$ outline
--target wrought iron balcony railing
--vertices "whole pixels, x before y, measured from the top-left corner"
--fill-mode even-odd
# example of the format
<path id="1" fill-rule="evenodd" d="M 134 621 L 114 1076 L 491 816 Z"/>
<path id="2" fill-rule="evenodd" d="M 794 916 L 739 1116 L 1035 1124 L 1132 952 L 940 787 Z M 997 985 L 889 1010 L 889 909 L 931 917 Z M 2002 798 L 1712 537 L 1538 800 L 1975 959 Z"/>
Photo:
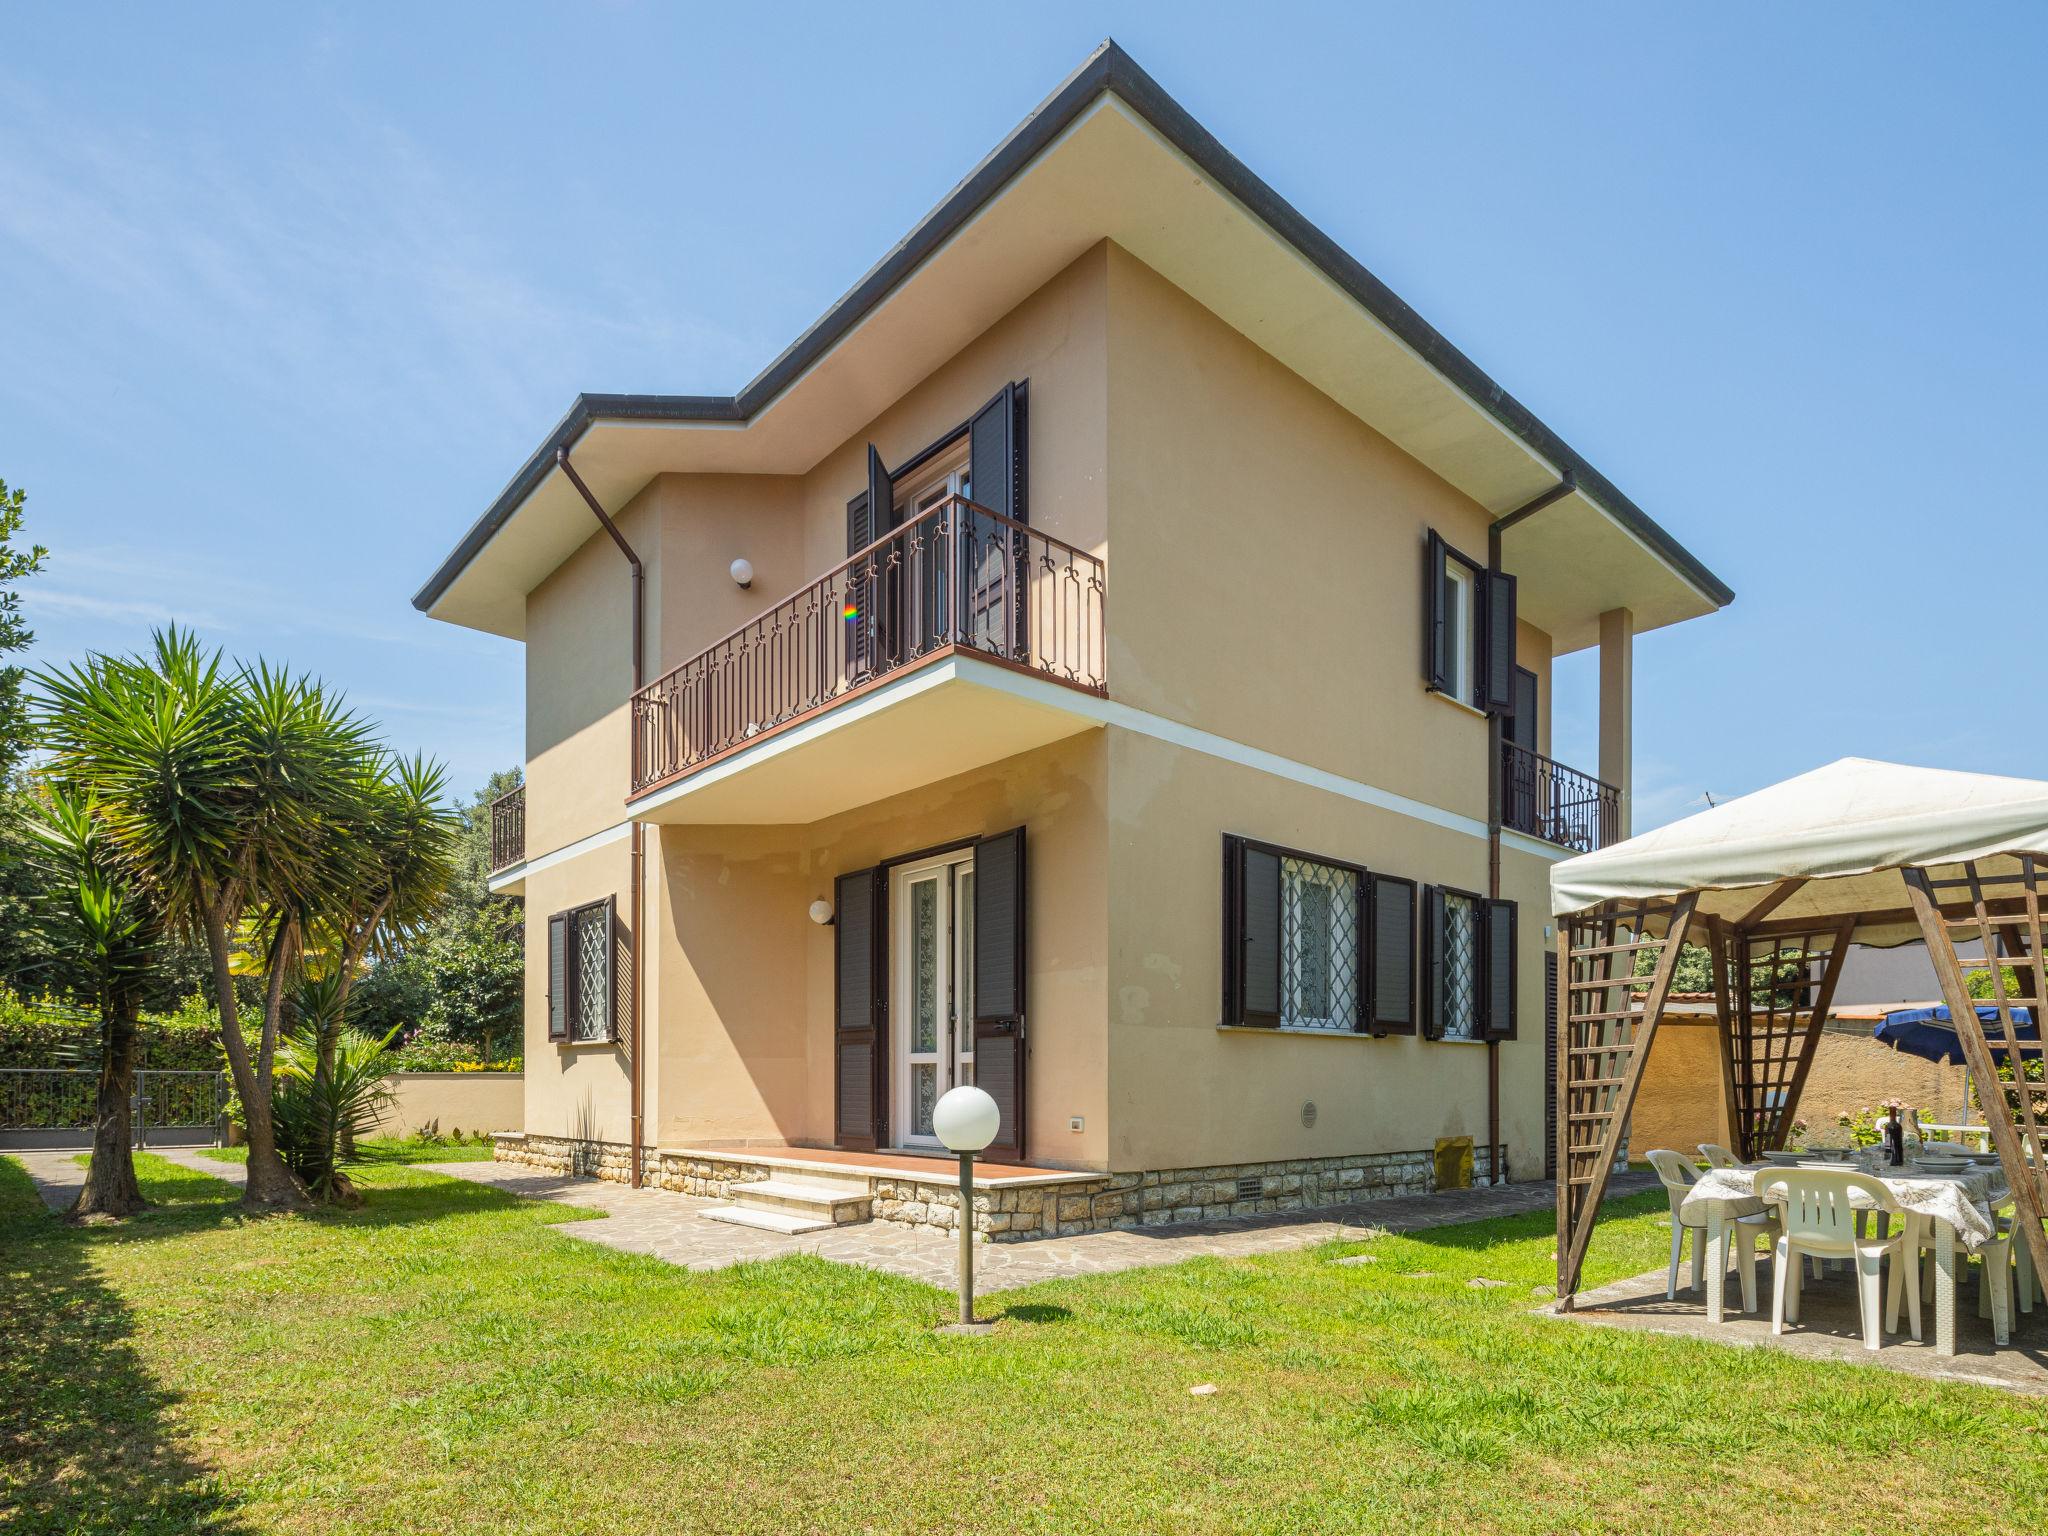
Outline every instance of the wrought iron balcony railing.
<path id="1" fill-rule="evenodd" d="M 881 537 L 842 564 L 636 693 L 632 703 L 631 794 L 657 788 L 765 735 L 833 706 L 895 673 L 949 653 L 972 654 L 1097 695 L 1106 694 L 1104 631 L 1106 580 L 1103 560 L 990 509 L 954 496 Z"/>
<path id="2" fill-rule="evenodd" d="M 522 784 L 494 800 L 490 805 L 491 825 L 491 872 L 495 873 L 522 862 L 525 857 L 525 788 Z"/>
<path id="3" fill-rule="evenodd" d="M 1579 852 L 1589 852 L 1619 840 L 1619 790 L 1605 782 L 1510 741 L 1502 741 L 1501 804 L 1503 826 Z"/>

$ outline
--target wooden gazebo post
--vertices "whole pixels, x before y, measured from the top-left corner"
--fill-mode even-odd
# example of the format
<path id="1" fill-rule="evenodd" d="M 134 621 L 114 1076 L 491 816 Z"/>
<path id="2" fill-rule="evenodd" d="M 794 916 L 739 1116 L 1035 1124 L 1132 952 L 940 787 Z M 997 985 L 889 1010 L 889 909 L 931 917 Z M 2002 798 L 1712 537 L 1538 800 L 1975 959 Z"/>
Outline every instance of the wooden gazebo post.
<path id="1" fill-rule="evenodd" d="M 1558 1073 L 1557 1296 L 1559 1309 L 1570 1311 L 1590 1237 L 1665 1003 L 1698 895 L 1689 892 L 1671 904 L 1648 902 L 1631 907 L 1611 902 L 1572 916 L 1562 927 L 1563 981 L 1559 996 Z M 1635 954 L 1655 951 L 1656 963 L 1647 994 L 1635 993 Z M 1664 937 L 1650 937 L 1647 924 L 1659 917 L 1667 917 Z"/>
<path id="2" fill-rule="evenodd" d="M 2035 856 L 2015 855 L 2019 870 L 2013 875 L 1986 875 L 1975 860 L 1964 863 L 1962 878 L 1936 883 L 1924 870 L 1904 870 L 1908 893 L 1970 1071 L 1976 1081 L 1990 1135 L 2012 1193 L 2017 1221 L 2032 1252 L 2037 1274 L 2048 1275 L 2048 1159 L 2044 1159 L 2043 1128 L 2025 1070 L 2026 1056 L 2041 1057 L 2044 1040 L 2020 1041 L 2013 1010 L 2027 1007 L 2039 1037 L 2048 1034 L 2043 1028 L 2044 988 L 2042 915 Z M 1956 947 L 1958 932 L 1981 941 L 1992 981 L 1992 999 L 1972 999 Z M 1981 1003 L 1994 1007 L 2001 1037 L 1997 1044 L 2014 1070 L 2017 1113 L 2009 1103 L 1978 1008 Z M 2008 996 L 2003 971 L 2012 968 L 2016 981 L 2031 970 L 2033 980 Z M 1944 904 L 1937 898 L 1937 887 L 1964 890 L 1966 902 Z M 2018 894 L 1987 899 L 1985 886 L 2018 886 Z"/>

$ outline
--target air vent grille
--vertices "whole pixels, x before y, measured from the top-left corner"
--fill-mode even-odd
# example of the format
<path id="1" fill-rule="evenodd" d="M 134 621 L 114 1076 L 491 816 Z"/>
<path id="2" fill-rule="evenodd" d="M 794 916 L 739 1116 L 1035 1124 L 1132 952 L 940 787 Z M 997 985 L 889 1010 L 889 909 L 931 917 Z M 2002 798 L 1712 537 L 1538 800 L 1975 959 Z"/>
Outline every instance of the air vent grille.
<path id="1" fill-rule="evenodd" d="M 1242 1176 L 1236 1180 L 1236 1190 L 1238 1201 L 1255 1200 L 1261 1197 L 1263 1188 L 1262 1180 L 1259 1176 Z"/>

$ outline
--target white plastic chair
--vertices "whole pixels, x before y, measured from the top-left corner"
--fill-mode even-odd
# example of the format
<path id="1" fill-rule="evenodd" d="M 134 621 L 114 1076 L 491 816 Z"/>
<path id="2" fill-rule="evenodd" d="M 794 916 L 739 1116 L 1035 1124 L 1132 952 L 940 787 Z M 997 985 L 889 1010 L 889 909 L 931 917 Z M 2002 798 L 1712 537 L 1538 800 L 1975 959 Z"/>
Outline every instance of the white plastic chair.
<path id="1" fill-rule="evenodd" d="M 1995 1237 L 1981 1248 L 1977 1314 L 1992 1321 L 1998 1343 L 2008 1342 L 2016 1311 L 2030 1314 L 2039 1284 L 2018 1211 L 2010 1210 L 1995 1214 Z"/>
<path id="2" fill-rule="evenodd" d="M 1711 1167 L 1720 1168 L 1737 1168 L 1743 1165 L 1732 1150 L 1723 1145 L 1714 1143 L 1699 1143 L 1699 1150 Z"/>
<path id="3" fill-rule="evenodd" d="M 1681 1204 L 1699 1178 L 1692 1164 L 1680 1154 L 1663 1148 L 1649 1151 L 1646 1156 L 1666 1190 L 1671 1212 L 1672 1240 L 1667 1282 L 1667 1300 L 1676 1300 L 1678 1274 L 1684 1237 L 1689 1230 L 1693 1236 L 1691 1275 L 1687 1290 L 1699 1291 L 1704 1280 L 1706 1223 L 1689 1223 L 1681 1215 Z M 1743 1312 L 1756 1310 L 1756 1240 L 1760 1237 L 1775 1239 L 1778 1231 L 1777 1218 L 1764 1212 L 1736 1218 L 1726 1223 L 1732 1262 L 1739 1268 Z"/>
<path id="4" fill-rule="evenodd" d="M 1889 1290 L 1882 1313 L 1882 1331 L 1897 1331 L 1900 1299 L 1909 1299 L 1912 1336 L 1922 1336 L 1919 1285 L 1905 1285 L 1907 1243 L 1915 1224 L 1902 1219 L 1887 1237 L 1858 1236 L 1855 1201 L 1860 1197 L 1873 1209 L 1903 1218 L 1904 1212 L 1878 1180 L 1858 1172 L 1796 1167 L 1759 1176 L 1757 1196 L 1780 1207 L 1782 1230 L 1776 1242 L 1772 1333 L 1782 1335 L 1788 1322 L 1797 1323 L 1802 1283 L 1799 1256 L 1853 1260 L 1865 1348 L 1881 1348 L 1880 1301 L 1883 1259 L 1893 1258 Z"/>

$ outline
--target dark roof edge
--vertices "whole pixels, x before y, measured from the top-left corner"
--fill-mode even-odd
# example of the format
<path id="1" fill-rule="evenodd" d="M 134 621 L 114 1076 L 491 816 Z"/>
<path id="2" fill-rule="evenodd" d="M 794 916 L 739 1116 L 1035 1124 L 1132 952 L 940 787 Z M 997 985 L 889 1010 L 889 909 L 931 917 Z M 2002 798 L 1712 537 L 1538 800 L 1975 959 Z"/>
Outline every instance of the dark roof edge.
<path id="1" fill-rule="evenodd" d="M 427 611 L 551 469 L 557 448 L 570 446 L 599 419 L 717 423 L 749 421 L 832 347 L 1103 93 L 1114 92 L 1201 170 L 1264 222 L 1512 434 L 1545 460 L 1574 474 L 1581 491 L 1666 560 L 1717 607 L 1733 601 L 1734 593 L 1682 545 L 1385 285 L 1236 158 L 1113 41 L 1105 41 L 851 289 L 735 396 L 582 395 L 413 599 L 414 608 Z"/>

